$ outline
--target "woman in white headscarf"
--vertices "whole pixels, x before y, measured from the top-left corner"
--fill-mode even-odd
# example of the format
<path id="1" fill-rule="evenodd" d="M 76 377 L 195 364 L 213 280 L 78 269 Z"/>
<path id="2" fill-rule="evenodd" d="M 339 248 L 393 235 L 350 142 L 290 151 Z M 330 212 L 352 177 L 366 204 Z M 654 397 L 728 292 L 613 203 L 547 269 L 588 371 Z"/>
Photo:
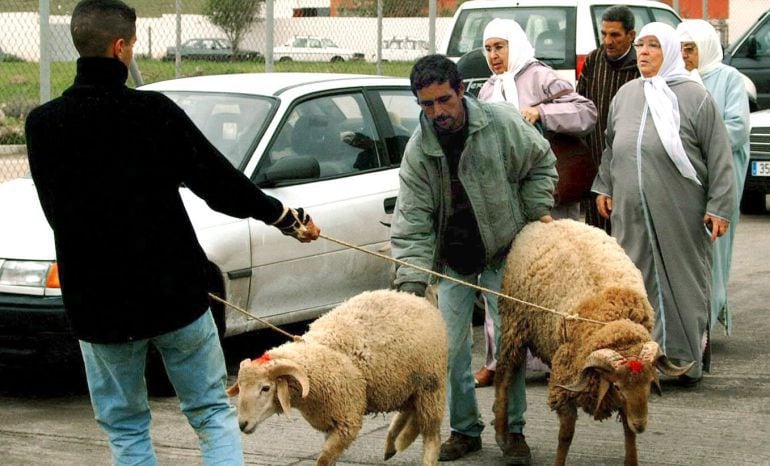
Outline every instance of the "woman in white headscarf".
<path id="1" fill-rule="evenodd" d="M 535 51 L 521 27 L 516 21 L 497 18 L 489 22 L 484 31 L 484 55 L 493 74 L 480 90 L 478 96 L 479 100 L 494 102 L 507 102 L 518 108 L 523 118 L 533 124 L 541 125 L 542 130 L 581 136 L 592 131 L 596 122 L 597 112 L 594 103 L 575 92 L 571 84 L 558 76 L 554 70 L 535 58 Z M 491 386 L 496 365 L 494 327 L 490 316 L 487 312 L 485 321 L 486 357 L 485 366 L 475 373 L 477 386 Z M 579 201 L 556 205 L 551 212 L 553 219 L 565 218 L 580 219 Z M 530 359 L 527 364 L 530 369 L 547 370 L 547 366 L 537 360 Z M 552 103 L 539 103 L 556 96 Z"/>
<path id="2" fill-rule="evenodd" d="M 635 45 L 641 77 L 621 87 L 610 106 L 606 135 L 607 143 L 593 188 L 598 195 L 596 202 L 600 214 L 612 219 L 612 234 L 642 272 L 649 300 L 655 312 L 653 337 L 672 361 L 680 365 L 693 364 L 691 369 L 681 377 L 683 384 L 694 384 L 702 378 L 702 343 L 709 319 L 712 243 L 726 232 L 736 207 L 734 173 L 728 137 L 718 107 L 701 84 L 691 79 L 682 59 L 678 35 L 671 26 L 661 23 L 649 23 L 638 33 Z"/>
<path id="3" fill-rule="evenodd" d="M 595 105 L 588 99 L 578 94 L 570 83 L 563 79 L 551 68 L 535 58 L 535 51 L 521 27 L 516 21 L 496 18 L 489 22 L 484 31 L 484 53 L 489 67 L 493 74 L 480 90 L 478 96 L 479 100 L 511 103 L 519 109 L 523 117 L 532 124 L 540 125 L 543 130 L 555 133 L 583 136 L 593 130 L 597 117 Z M 579 202 L 557 205 L 552 211 L 553 218 L 572 218 L 576 220 L 580 219 Z M 553 102 L 540 103 L 551 98 Z M 552 34 L 550 30 L 540 34 Z"/>
<path id="4" fill-rule="evenodd" d="M 703 84 L 716 103 L 725 124 L 732 151 L 735 178 L 736 202 L 733 216 L 729 219 L 731 225 L 727 234 L 714 243 L 714 249 L 712 273 L 712 286 L 709 333 L 717 321 L 721 321 L 727 333 L 731 333 L 731 316 L 729 310 L 727 296 L 727 287 L 730 271 L 735 228 L 739 218 L 738 204 L 744 185 L 749 159 L 749 139 L 750 129 L 748 97 L 742 77 L 736 69 L 722 63 L 723 54 L 718 32 L 705 20 L 686 20 L 677 26 L 685 68 L 694 74 Z"/>

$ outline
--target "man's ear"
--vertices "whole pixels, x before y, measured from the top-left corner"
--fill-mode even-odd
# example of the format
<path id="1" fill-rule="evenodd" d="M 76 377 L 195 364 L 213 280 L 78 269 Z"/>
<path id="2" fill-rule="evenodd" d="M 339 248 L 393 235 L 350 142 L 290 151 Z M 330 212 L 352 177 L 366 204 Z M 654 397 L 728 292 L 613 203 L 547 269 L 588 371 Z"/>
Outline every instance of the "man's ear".
<path id="1" fill-rule="evenodd" d="M 461 80 L 457 93 L 458 93 L 458 97 L 461 99 L 463 98 L 465 90 L 464 82 L 462 81 Z"/>
<path id="2" fill-rule="evenodd" d="M 122 38 L 118 38 L 111 44 L 110 51 L 110 56 L 117 59 L 122 60 L 124 53 L 125 48 L 127 44 L 126 40 Z"/>

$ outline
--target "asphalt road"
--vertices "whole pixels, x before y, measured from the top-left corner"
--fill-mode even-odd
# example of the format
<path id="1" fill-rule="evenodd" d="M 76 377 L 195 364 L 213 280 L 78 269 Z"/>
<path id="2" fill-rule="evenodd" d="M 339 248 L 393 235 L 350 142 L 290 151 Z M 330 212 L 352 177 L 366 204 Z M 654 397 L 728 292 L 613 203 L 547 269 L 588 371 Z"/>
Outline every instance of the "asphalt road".
<path id="1" fill-rule="evenodd" d="M 641 465 L 770 465 L 770 279 L 770 213 L 762 216 L 744 216 L 738 226 L 734 266 L 730 287 L 731 304 L 734 314 L 734 336 L 726 337 L 718 330 L 714 338 L 712 371 L 698 387 L 688 389 L 663 385 L 664 396 L 650 399 L 650 421 L 647 432 L 637 438 Z M 110 457 L 105 437 L 93 420 L 91 408 L 76 367 L 59 367 L 58 372 L 33 368 L 23 373 L 0 373 L 0 465 L 109 465 Z M 312 465 L 323 443 L 323 435 L 311 429 L 296 411 L 290 419 L 274 417 L 262 424 L 254 434 L 243 437 L 247 465 Z M 195 435 L 180 412 L 176 398 L 152 398 L 153 439 L 161 465 L 201 465 Z M 611 419 L 600 423 L 581 413 L 567 464 L 576 465 L 618 465 L 623 463 L 623 436 L 620 424 Z M 547 409 L 545 377 L 541 373 L 528 376 L 528 423 L 525 432 L 537 465 L 554 464 L 558 425 L 556 415 Z M 382 453 L 390 415 L 368 417 L 357 440 L 340 459 L 339 466 L 383 464 Z M 281 340 L 264 332 L 227 342 L 226 350 L 230 372 L 233 376 L 242 357 L 256 357 Z M 491 425 L 482 433 L 483 449 L 451 464 L 460 465 L 502 465 L 501 454 L 495 443 Z M 385 463 L 398 465 L 419 464 L 421 445 L 419 440 L 412 447 Z M 479 400 L 487 420 L 491 420 L 492 388 L 478 389 Z M 480 367 L 483 349 L 481 331 L 475 328 L 474 367 Z M 448 422 L 444 420 L 444 437 L 448 436 Z"/>

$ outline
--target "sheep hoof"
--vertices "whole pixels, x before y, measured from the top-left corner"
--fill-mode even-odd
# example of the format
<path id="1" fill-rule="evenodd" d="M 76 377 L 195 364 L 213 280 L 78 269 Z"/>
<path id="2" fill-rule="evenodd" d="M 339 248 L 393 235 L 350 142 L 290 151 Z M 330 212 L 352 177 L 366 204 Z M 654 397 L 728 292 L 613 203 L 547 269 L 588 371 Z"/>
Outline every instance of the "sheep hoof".
<path id="1" fill-rule="evenodd" d="M 396 450 L 391 450 L 393 451 L 386 451 L 384 455 L 384 459 L 382 460 L 386 461 L 392 457 L 396 454 Z"/>

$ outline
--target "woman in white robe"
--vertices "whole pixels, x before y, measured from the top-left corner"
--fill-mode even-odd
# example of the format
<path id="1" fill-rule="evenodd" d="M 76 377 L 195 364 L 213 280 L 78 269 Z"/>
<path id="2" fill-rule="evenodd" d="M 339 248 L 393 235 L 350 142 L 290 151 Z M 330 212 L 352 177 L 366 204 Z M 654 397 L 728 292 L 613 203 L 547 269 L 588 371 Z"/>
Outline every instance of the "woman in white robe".
<path id="1" fill-rule="evenodd" d="M 650 23 L 642 28 L 637 37 L 637 63 L 642 76 L 621 87 L 610 106 L 606 135 L 607 141 L 598 173 L 592 188 L 598 195 L 596 200 L 599 213 L 612 220 L 612 234 L 641 271 L 650 302 L 656 312 L 653 337 L 674 363 L 679 365 L 694 364 L 681 380 L 689 385 L 702 378 L 702 341 L 709 320 L 710 304 L 712 242 L 727 231 L 735 208 L 735 186 L 731 152 L 726 131 L 718 108 L 703 86 L 691 79 L 682 59 L 678 36 L 671 26 L 661 23 Z"/>
<path id="2" fill-rule="evenodd" d="M 709 333 L 717 321 L 723 322 L 727 335 L 731 333 L 732 328 L 727 296 L 727 290 L 736 225 L 739 219 L 739 203 L 743 189 L 749 161 L 749 141 L 750 129 L 748 97 L 740 71 L 722 63 L 723 54 L 718 32 L 705 20 L 686 20 L 679 24 L 677 28 L 682 46 L 682 53 L 686 69 L 692 72 L 695 78 L 700 80 L 715 101 L 725 124 L 731 148 L 734 167 L 736 194 L 735 214 L 730 219 L 731 227 L 726 234 L 714 243 L 712 275 L 712 295 L 709 329 Z"/>

